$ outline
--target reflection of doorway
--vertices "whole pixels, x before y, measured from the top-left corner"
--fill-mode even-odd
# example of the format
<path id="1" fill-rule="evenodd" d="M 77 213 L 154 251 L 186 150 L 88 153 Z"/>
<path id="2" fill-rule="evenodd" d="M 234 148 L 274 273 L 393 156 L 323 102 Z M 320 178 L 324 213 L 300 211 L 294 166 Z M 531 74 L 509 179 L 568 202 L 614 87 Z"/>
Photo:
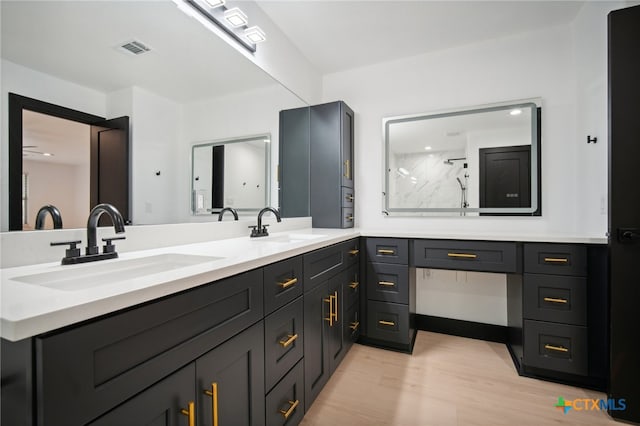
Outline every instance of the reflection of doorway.
<path id="1" fill-rule="evenodd" d="M 531 179 L 530 166 L 531 146 L 527 145 L 492 148 L 480 148 L 479 153 L 479 164 L 480 208 L 520 208 L 531 207 Z"/>
<path id="2" fill-rule="evenodd" d="M 90 208 L 100 203 L 111 203 L 121 212 L 126 223 L 130 223 L 129 200 L 129 120 L 127 116 L 111 120 L 52 104 L 14 94 L 9 94 L 9 230 L 23 230 L 23 203 L 37 210 L 40 206 L 23 201 L 23 137 L 24 115 L 29 116 L 31 112 L 89 125 L 89 176 L 78 177 L 88 189 L 88 201 L 84 210 L 85 221 Z M 78 189 L 58 188 L 52 191 L 75 191 Z M 31 149 L 32 151 L 47 152 L 39 149 Z M 24 145 L 34 145 L 27 141 Z M 32 185 L 34 179 L 29 179 Z"/>

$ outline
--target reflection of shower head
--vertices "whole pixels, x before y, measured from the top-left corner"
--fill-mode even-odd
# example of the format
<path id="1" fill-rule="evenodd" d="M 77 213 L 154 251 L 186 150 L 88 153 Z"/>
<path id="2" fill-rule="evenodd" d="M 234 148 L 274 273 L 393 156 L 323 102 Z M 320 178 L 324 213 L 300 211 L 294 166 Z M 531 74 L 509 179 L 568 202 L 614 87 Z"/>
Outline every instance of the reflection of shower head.
<path id="1" fill-rule="evenodd" d="M 456 179 L 458 182 L 460 186 L 462 191 L 466 190 L 465 189 L 465 187 L 461 181 L 459 177 L 456 177 Z"/>
<path id="2" fill-rule="evenodd" d="M 449 159 L 448 159 L 444 161 L 444 164 L 449 165 L 453 165 L 454 163 Z"/>

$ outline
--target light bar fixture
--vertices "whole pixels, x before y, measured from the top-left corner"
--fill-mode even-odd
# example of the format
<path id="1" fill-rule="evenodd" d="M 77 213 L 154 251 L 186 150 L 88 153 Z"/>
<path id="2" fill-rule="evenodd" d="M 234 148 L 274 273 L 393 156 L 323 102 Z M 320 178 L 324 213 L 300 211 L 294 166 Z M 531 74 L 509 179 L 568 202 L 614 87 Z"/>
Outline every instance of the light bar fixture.
<path id="1" fill-rule="evenodd" d="M 226 8 L 226 0 L 172 0 L 180 9 L 187 14 L 201 20 L 201 21 L 206 27 L 208 21 L 214 24 L 218 28 L 238 42 L 254 54 L 256 50 L 256 44 L 266 40 L 266 34 L 257 26 L 248 27 L 248 17 L 239 7 Z M 209 28 L 215 32 L 215 28 Z M 202 17 L 207 20 L 202 21 Z"/>

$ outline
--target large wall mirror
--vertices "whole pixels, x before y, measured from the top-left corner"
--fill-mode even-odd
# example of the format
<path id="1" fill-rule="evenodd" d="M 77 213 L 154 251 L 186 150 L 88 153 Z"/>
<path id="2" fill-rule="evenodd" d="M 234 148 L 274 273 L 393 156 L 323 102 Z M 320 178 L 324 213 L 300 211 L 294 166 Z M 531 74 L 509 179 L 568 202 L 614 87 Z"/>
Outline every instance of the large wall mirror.
<path id="1" fill-rule="evenodd" d="M 270 134 L 265 134 L 234 139 L 194 144 L 192 148 L 192 210 L 195 215 L 217 214 L 222 208 L 229 207 L 239 212 L 255 212 L 270 204 L 270 149 L 271 138 Z"/>
<path id="2" fill-rule="evenodd" d="M 12 163 L 25 161 L 44 167 L 44 159 L 55 159 L 58 165 L 71 144 L 83 144 L 75 134 L 88 132 L 87 127 L 62 137 L 46 117 L 37 122 L 39 132 L 34 132 L 27 121 L 16 147 L 9 149 L 7 135 L 15 133 L 7 117 L 9 92 L 86 114 L 109 119 L 121 116 L 130 116 L 129 199 L 132 225 L 188 222 L 207 220 L 192 216 L 191 153 L 194 141 L 231 140 L 245 135 L 270 134 L 274 141 L 278 141 L 278 114 L 280 110 L 305 106 L 305 102 L 196 20 L 186 14 L 172 0 L 150 1 L 52 1 L 44 2 L 16 1 L 0 1 L 2 70 L 1 76 L 2 128 L 2 231 L 9 230 L 8 209 L 18 209 L 19 229 L 32 229 L 36 210 L 43 204 L 63 202 L 49 200 L 44 195 L 63 192 L 49 186 L 51 174 L 31 172 L 27 180 L 30 190 L 27 206 L 30 210 L 24 213 L 20 199 L 10 203 L 8 178 Z M 87 177 L 71 178 L 76 185 L 63 193 L 77 198 L 66 200 L 62 215 L 65 229 L 84 227 L 90 207 Z M 270 174 L 264 185 L 267 191 L 274 191 L 275 176 Z M 268 145 L 275 149 L 270 161 L 277 157 L 277 143 L 262 144 L 263 156 Z M 244 168 L 229 167 L 227 182 Z M 83 146 L 74 151 L 88 161 L 87 147 Z M 72 167 L 86 171 L 87 165 L 78 160 Z M 69 144 L 55 152 L 54 142 L 58 144 Z M 270 198 L 265 196 L 260 203 L 262 208 Z M 262 168 L 269 174 L 276 166 Z M 39 152 L 54 154 L 45 158 Z"/>
<path id="3" fill-rule="evenodd" d="M 540 170 L 540 144 L 541 105 L 539 98 L 424 114 L 387 118 L 383 120 L 385 144 L 383 210 L 385 214 L 410 216 L 431 215 L 464 216 L 505 215 L 541 215 Z"/>

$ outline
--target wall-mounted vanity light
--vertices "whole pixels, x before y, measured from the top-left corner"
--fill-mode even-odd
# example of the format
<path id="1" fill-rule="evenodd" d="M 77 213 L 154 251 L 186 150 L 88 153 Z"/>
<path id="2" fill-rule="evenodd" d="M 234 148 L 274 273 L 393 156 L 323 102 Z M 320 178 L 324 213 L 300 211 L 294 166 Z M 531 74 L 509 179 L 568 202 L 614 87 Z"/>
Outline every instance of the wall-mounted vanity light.
<path id="1" fill-rule="evenodd" d="M 199 18 L 204 25 L 208 25 L 200 18 L 205 18 L 207 22 L 212 23 L 254 54 L 256 50 L 256 44 L 266 40 L 266 34 L 257 26 L 248 27 L 248 17 L 239 7 L 227 8 L 225 0 L 172 0 L 184 13 L 197 19 Z"/>

